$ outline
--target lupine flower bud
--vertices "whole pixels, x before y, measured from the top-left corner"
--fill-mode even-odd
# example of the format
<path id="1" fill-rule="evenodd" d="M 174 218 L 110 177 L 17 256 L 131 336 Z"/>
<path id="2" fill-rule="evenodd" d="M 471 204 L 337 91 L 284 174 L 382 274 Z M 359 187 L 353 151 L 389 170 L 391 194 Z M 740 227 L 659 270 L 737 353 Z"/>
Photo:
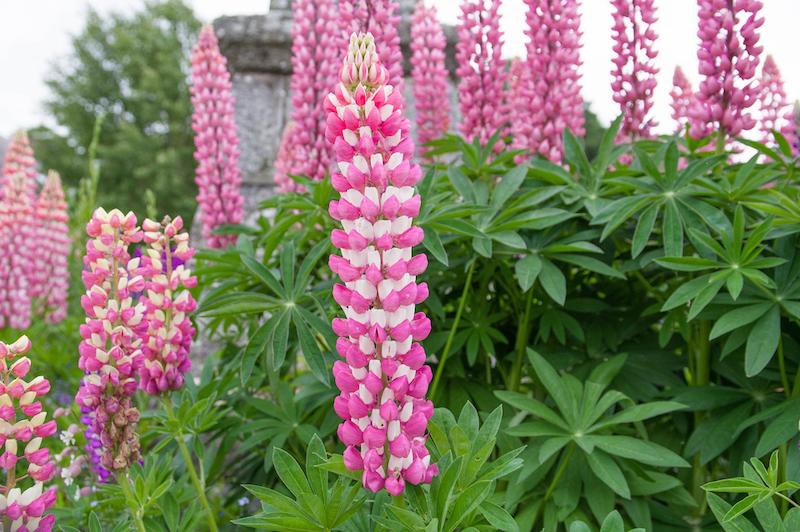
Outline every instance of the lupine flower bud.
<path id="1" fill-rule="evenodd" d="M 167 218 L 160 224 L 148 219 L 143 222 L 143 240 L 148 246 L 146 253 L 142 258 L 142 266 L 146 280 L 146 291 L 141 300 L 145 307 L 144 321 L 147 327 L 142 337 L 143 363 L 139 370 L 139 387 L 148 394 L 157 395 L 182 388 L 185 376 L 191 367 L 189 355 L 195 330 L 189 317 L 196 307 L 196 303 L 188 289 L 196 286 L 196 279 L 185 264 L 194 254 L 194 249 L 189 246 L 189 234 L 184 231 L 181 216 L 173 220 Z M 177 266 L 173 259 L 178 259 Z"/>
<path id="2" fill-rule="evenodd" d="M 192 52 L 191 95 L 193 107 L 192 126 L 195 136 L 195 158 L 198 163 L 195 179 L 198 186 L 198 201 L 203 229 L 203 237 L 210 247 L 217 248 L 225 247 L 235 242 L 235 235 L 212 235 L 213 230 L 222 225 L 240 223 L 243 218 L 243 200 L 240 189 L 241 177 L 238 165 L 240 152 L 234 115 L 234 100 L 231 90 L 230 76 L 226 67 L 226 58 L 220 53 L 216 36 L 211 26 L 204 26 Z"/>
<path id="3" fill-rule="evenodd" d="M 340 21 L 338 27 L 343 28 L 342 41 L 336 44 L 346 47 L 352 33 L 364 33 L 369 32 L 373 35 L 377 53 L 382 58 L 383 64 L 387 71 L 387 83 L 403 94 L 403 59 L 401 49 L 399 33 L 400 19 L 398 0 L 339 0 Z M 338 45 L 335 49 L 339 51 Z"/>
<path id="4" fill-rule="evenodd" d="M 758 88 L 754 80 L 762 48 L 758 43 L 759 39 L 758 28 L 765 22 L 759 15 L 763 3 L 757 0 L 698 0 L 698 36 L 701 42 L 697 52 L 700 74 L 703 78 L 696 93 L 697 97 L 690 111 L 691 135 L 696 138 L 708 136 L 718 131 L 726 137 L 734 137 L 754 127 L 755 121 L 748 111 L 758 97 Z"/>
<path id="5" fill-rule="evenodd" d="M 521 73 L 510 110 L 514 148 L 527 150 L 532 154 L 538 154 L 553 162 L 560 163 L 562 158 L 563 131 L 568 129 L 577 136 L 584 136 L 583 101 L 580 92 L 580 17 L 577 0 L 524 0 L 528 8 L 526 17 L 527 25 L 525 32 L 528 37 L 526 67 Z"/>
<path id="6" fill-rule="evenodd" d="M 411 24 L 411 59 L 418 142 L 424 144 L 442 136 L 449 130 L 450 116 L 448 74 L 445 64 L 445 49 L 446 41 L 442 27 L 438 20 L 435 7 L 426 7 L 425 2 L 418 2 Z"/>
<path id="7" fill-rule="evenodd" d="M 66 317 L 69 276 L 67 261 L 70 249 L 67 208 L 59 174 L 51 170 L 37 200 L 34 213 L 37 248 L 34 254 L 34 280 L 31 286 L 31 297 L 40 298 L 45 314 L 45 321 L 52 324 L 58 323 Z"/>
<path id="8" fill-rule="evenodd" d="M 333 329 L 339 337 L 335 348 L 344 359 L 333 364 L 334 379 L 342 394 L 334 401 L 334 409 L 344 420 L 336 432 L 346 447 L 344 457 L 347 468 L 363 471 L 363 485 L 375 493 L 384 487 L 392 496 L 401 494 L 406 483 L 429 482 L 438 471 L 425 448 L 425 426 L 434 409 L 424 398 L 431 376 L 430 368 L 424 365 L 424 352 L 419 344 L 430 332 L 430 321 L 414 308 L 427 294 L 427 286 L 416 284 L 416 275 L 423 273 L 428 260 L 413 255 L 412 247 L 422 242 L 422 230 L 412 225 L 412 215 L 418 212 L 419 200 L 413 185 L 422 177 L 419 166 L 411 162 L 414 148 L 409 136 L 409 123 L 403 116 L 404 101 L 401 92 L 387 83 L 388 73 L 379 60 L 372 34 L 352 34 L 338 85 L 327 100 L 328 120 L 327 136 L 330 143 L 346 142 L 353 150 L 338 160 L 340 199 L 332 201 L 329 209 L 333 217 L 341 222 L 342 229 L 333 231 L 332 240 L 342 255 L 331 255 L 330 266 L 345 284 L 334 287 L 334 296 L 346 315 L 333 321 Z M 407 424 L 414 419 L 413 434 L 407 430 Z"/>
<path id="9" fill-rule="evenodd" d="M 108 471 L 124 470 L 140 458 L 138 436 L 136 432 L 139 412 L 131 399 L 137 388 L 135 376 L 142 366 L 141 337 L 148 326 L 143 316 L 146 308 L 143 302 L 135 302 L 132 293 L 143 291 L 145 287 L 140 258 L 130 258 L 129 250 L 130 245 L 140 242 L 143 236 L 133 213 L 124 214 L 116 209 L 108 212 L 98 207 L 87 225 L 87 233 L 91 239 L 87 243 L 82 276 L 86 291 L 80 302 L 87 316 L 79 331 L 83 339 L 79 346 L 79 366 L 85 373 L 75 401 L 88 419 L 87 442 L 99 441 L 98 452 L 101 466 Z"/>
<path id="10" fill-rule="evenodd" d="M 476 139 L 484 146 L 498 130 L 504 136 L 507 132 L 507 106 L 505 90 L 506 76 L 505 64 L 502 58 L 502 33 L 499 26 L 499 0 L 465 0 L 461 5 L 461 12 L 457 30 L 458 38 L 456 49 L 459 100 L 460 111 L 462 116 L 459 131 L 470 143 Z M 496 143 L 496 149 L 501 149 L 503 143 Z"/>
<path id="11" fill-rule="evenodd" d="M 3 412 L 0 424 L 0 436 L 2 440 L 2 454 L 0 458 L 0 466 L 5 472 L 4 490 L 0 491 L 0 516 L 3 522 L 10 522 L 9 530 L 49 532 L 56 521 L 53 515 L 43 515 L 56 501 L 56 487 L 44 490 L 44 484 L 54 476 L 55 466 L 43 441 L 57 432 L 55 421 L 45 421 L 47 414 L 42 410 L 41 398 L 51 389 L 48 381 L 39 375 L 29 381 L 25 380 L 31 366 L 30 361 L 25 355 L 31 350 L 31 342 L 25 335 L 10 345 L 0 342 L 0 379 L 3 383 L 0 404 Z"/>
<path id="12" fill-rule="evenodd" d="M 761 79 L 759 87 L 759 103 L 760 117 L 759 128 L 762 134 L 761 142 L 768 145 L 775 144 L 772 131 L 776 130 L 786 137 L 788 142 L 793 146 L 796 142 L 796 124 L 793 106 L 787 99 L 781 74 L 772 56 L 768 55 L 765 60 L 762 70 Z M 794 147 L 795 154 L 798 147 Z"/>
<path id="13" fill-rule="evenodd" d="M 689 120 L 689 111 L 693 103 L 694 97 L 694 93 L 690 83 L 680 66 L 676 66 L 673 75 L 673 87 L 670 93 L 672 111 L 671 116 L 676 124 L 676 132 L 683 132 Z"/>
<path id="14" fill-rule="evenodd" d="M 653 28 L 656 18 L 654 0 L 611 0 L 614 8 L 612 32 L 614 41 L 613 50 L 616 55 L 613 59 L 612 80 L 613 99 L 620 107 L 622 122 L 619 132 L 619 140 L 628 141 L 639 139 L 647 139 L 652 137 L 652 127 L 657 124 L 649 114 L 653 104 L 653 95 L 656 85 L 656 75 L 659 69 L 654 65 L 657 54 L 654 45 L 657 35 Z"/>

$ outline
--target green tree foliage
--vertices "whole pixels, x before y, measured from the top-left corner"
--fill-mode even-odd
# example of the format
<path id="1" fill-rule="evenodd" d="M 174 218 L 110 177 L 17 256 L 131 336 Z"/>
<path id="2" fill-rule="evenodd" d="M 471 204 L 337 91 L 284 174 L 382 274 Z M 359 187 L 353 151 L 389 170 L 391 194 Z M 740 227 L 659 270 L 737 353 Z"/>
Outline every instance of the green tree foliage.
<path id="1" fill-rule="evenodd" d="M 96 154 L 104 177 L 98 193 L 98 203 L 146 213 L 145 190 L 150 189 L 159 199 L 161 213 L 180 214 L 190 220 L 195 208 L 194 162 L 188 75 L 189 53 L 200 24 L 189 7 L 181 0 L 146 3 L 143 9 L 129 16 L 116 13 L 103 16 L 90 9 L 83 31 L 74 37 L 72 54 L 56 65 L 47 81 L 52 94 L 45 106 L 59 127 L 53 130 L 42 126 L 32 131 L 34 147 L 43 167 L 59 170 L 68 185 L 74 186 L 85 173 L 87 153 L 97 115 L 105 115 Z"/>

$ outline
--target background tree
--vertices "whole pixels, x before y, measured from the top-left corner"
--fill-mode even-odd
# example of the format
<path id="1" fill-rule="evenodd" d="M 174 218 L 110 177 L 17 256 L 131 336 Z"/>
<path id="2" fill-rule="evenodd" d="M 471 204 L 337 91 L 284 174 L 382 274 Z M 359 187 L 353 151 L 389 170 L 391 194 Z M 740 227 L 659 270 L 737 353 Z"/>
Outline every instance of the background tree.
<path id="1" fill-rule="evenodd" d="M 67 185 L 73 186 L 85 175 L 87 147 L 90 143 L 96 117 L 105 114 L 96 154 L 104 177 L 98 192 L 98 201 L 105 205 L 115 205 L 145 213 L 145 190 L 150 189 L 159 200 L 158 211 L 180 214 L 190 221 L 195 209 L 194 167 L 188 76 L 189 53 L 200 25 L 190 7 L 180 0 L 146 3 L 142 10 L 131 15 L 111 14 L 103 16 L 90 9 L 83 31 L 74 38 L 72 54 L 57 64 L 47 82 L 52 94 L 45 106 L 59 127 L 54 130 L 42 126 L 32 131 L 33 142 L 43 167 L 56 169 L 62 174 Z"/>

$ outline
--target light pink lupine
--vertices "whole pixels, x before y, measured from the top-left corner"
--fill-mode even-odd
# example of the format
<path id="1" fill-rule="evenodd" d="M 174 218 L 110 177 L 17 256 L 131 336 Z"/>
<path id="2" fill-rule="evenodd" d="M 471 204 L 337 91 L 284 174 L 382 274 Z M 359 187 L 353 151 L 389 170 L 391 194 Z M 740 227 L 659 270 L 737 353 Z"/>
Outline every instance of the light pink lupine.
<path id="1" fill-rule="evenodd" d="M 3 191 L 10 176 L 17 174 L 22 174 L 25 178 L 25 187 L 32 200 L 35 198 L 36 190 L 36 161 L 34 157 L 34 153 L 29 141 L 27 134 L 23 131 L 19 131 L 14 136 L 8 145 L 4 157 L 3 170 L 0 176 L 0 200 L 4 195 Z"/>
<path id="2" fill-rule="evenodd" d="M 583 102 L 580 92 L 580 17 L 577 0 L 525 0 L 527 7 L 525 34 L 528 38 L 526 68 L 522 71 L 510 112 L 514 147 L 538 154 L 554 162 L 561 162 L 564 129 L 568 129 L 577 136 L 584 136 L 584 117 Z"/>
<path id="3" fill-rule="evenodd" d="M 613 10 L 612 36 L 614 40 L 613 50 L 616 55 L 612 60 L 613 66 L 611 73 L 613 78 L 612 87 L 614 101 L 619 104 L 622 120 L 618 138 L 624 141 L 652 138 L 652 128 L 657 124 L 650 114 L 653 103 L 653 95 L 657 82 L 655 77 L 658 71 L 655 65 L 657 54 L 654 45 L 657 35 L 653 28 L 656 18 L 654 0 L 612 0 Z"/>
<path id="4" fill-rule="evenodd" d="M 283 193 L 292 192 L 296 192 L 300 190 L 300 185 L 290 177 L 294 172 L 298 164 L 296 160 L 298 152 L 297 145 L 294 140 L 296 124 L 290 121 L 286 125 L 282 134 L 275 161 L 274 182 L 279 192 Z"/>
<path id="5" fill-rule="evenodd" d="M 79 346 L 79 368 L 85 372 L 75 401 L 88 418 L 88 430 L 98 438 L 101 444 L 100 459 L 102 467 L 112 472 L 126 469 L 140 459 L 140 448 L 136 428 L 140 415 L 132 399 L 137 389 L 136 375 L 142 364 L 141 338 L 148 323 L 144 320 L 145 304 L 134 300 L 133 295 L 144 291 L 145 285 L 140 258 L 130 258 L 129 247 L 141 241 L 143 236 L 133 213 L 124 214 L 116 209 L 108 212 L 98 207 L 85 229 L 90 239 L 87 243 L 82 276 L 86 292 L 80 299 L 87 318 L 80 328 L 82 340 Z"/>
<path id="6" fill-rule="evenodd" d="M 496 132 L 500 131 L 502 136 L 507 133 L 507 97 L 505 87 L 507 76 L 505 62 L 502 57 L 502 35 L 499 25 L 499 17 L 498 10 L 501 0 L 464 0 L 461 5 L 461 11 L 457 30 L 458 38 L 456 50 L 459 102 L 461 117 L 459 132 L 471 143 L 476 139 L 484 146 Z M 501 143 L 496 143 L 496 149 L 501 149 Z"/>
<path id="7" fill-rule="evenodd" d="M 697 139 L 719 132 L 720 138 L 733 137 L 754 127 L 755 121 L 748 111 L 758 97 L 758 89 L 755 78 L 762 47 L 758 45 L 759 38 L 758 29 L 764 22 L 760 14 L 762 3 L 757 0 L 698 0 L 698 36 L 700 43 L 697 53 L 702 80 L 696 93 L 696 99 L 690 110 L 690 134 Z"/>
<path id="8" fill-rule="evenodd" d="M 240 153 L 234 114 L 234 102 L 226 58 L 220 53 L 217 39 L 211 26 L 204 26 L 200 33 L 198 41 L 192 51 L 191 66 L 191 95 L 193 107 L 192 126 L 195 136 L 195 158 L 198 163 L 195 179 L 198 186 L 197 198 L 203 230 L 203 238 L 211 248 L 223 248 L 235 242 L 235 235 L 216 235 L 211 232 L 223 224 L 239 224 L 243 218 L 243 199 L 241 193 L 241 177 L 238 165 Z"/>
<path id="9" fill-rule="evenodd" d="M 774 137 L 772 131 L 776 130 L 786 137 L 789 143 L 794 143 L 795 130 L 796 126 L 793 105 L 787 99 L 781 74 L 772 56 L 768 54 L 763 65 L 759 89 L 759 105 L 760 117 L 759 128 L 762 134 L 761 142 L 769 145 L 774 143 Z"/>
<path id="10" fill-rule="evenodd" d="M 416 284 L 416 277 L 428 267 L 425 254 L 412 255 L 412 248 L 423 240 L 423 230 L 411 223 L 420 210 L 420 197 L 414 189 L 423 172 L 412 160 L 414 145 L 410 137 L 408 120 L 403 117 L 404 97 L 395 87 L 387 84 L 388 73 L 379 61 L 372 34 L 353 34 L 341 73 L 341 82 L 327 100 L 327 139 L 334 145 L 339 171 L 332 175 L 332 185 L 340 194 L 340 199 L 330 203 L 329 212 L 343 227 L 332 232 L 331 241 L 342 253 L 330 256 L 329 265 L 343 282 L 334 286 L 333 296 L 342 307 L 346 317 L 333 319 L 333 330 L 339 337 L 335 348 L 344 360 L 334 362 L 333 373 L 341 393 L 334 401 L 335 412 L 345 420 L 336 431 L 345 446 L 344 465 L 351 470 L 363 470 L 363 485 L 375 493 L 384 487 L 392 496 L 401 494 L 406 483 L 428 483 L 438 472 L 425 447 L 427 423 L 433 412 L 432 402 L 424 400 L 432 375 L 420 342 L 430 334 L 431 321 L 414 307 L 426 299 L 429 291 L 425 283 Z"/>
<path id="11" fill-rule="evenodd" d="M 28 192 L 29 177 L 22 171 L 7 174 L 4 189 L 4 199 L 0 201 L 0 327 L 8 326 L 18 329 L 28 328 L 31 320 L 31 282 L 34 277 L 35 265 L 34 257 L 36 252 L 32 199 Z"/>
<path id="12" fill-rule="evenodd" d="M 141 260 L 146 278 L 146 291 L 142 298 L 145 308 L 145 320 L 148 326 L 142 341 L 143 363 L 139 371 L 140 388 L 150 395 L 157 395 L 180 389 L 184 383 L 184 376 L 191 368 L 189 354 L 195 330 L 189 317 L 196 307 L 196 303 L 189 290 L 198 284 L 196 279 L 186 265 L 196 251 L 189 246 L 189 234 L 184 231 L 181 216 L 173 220 L 167 219 L 160 223 L 147 219 L 142 224 L 144 242 L 149 246 Z"/>
<path id="13" fill-rule="evenodd" d="M 400 12 L 398 0 L 339 0 L 340 17 L 339 28 L 343 29 L 343 40 L 339 43 L 342 47 L 346 47 L 352 33 L 369 32 L 373 34 L 378 53 L 388 73 L 388 83 L 403 93 L 403 59 L 399 34 L 400 18 Z M 337 73 L 339 64 L 337 62 Z"/>
<path id="14" fill-rule="evenodd" d="M 59 175 L 54 171 L 49 171 L 47 179 L 38 197 L 34 211 L 36 241 L 34 281 L 31 286 L 31 297 L 41 299 L 38 303 L 43 310 L 45 322 L 53 324 L 61 322 L 66 316 L 69 278 L 68 259 L 70 248 L 67 207 Z"/>
<path id="15" fill-rule="evenodd" d="M 672 111 L 671 116 L 676 124 L 676 132 L 683 132 L 689 120 L 689 112 L 694 99 L 694 92 L 688 79 L 687 79 L 680 66 L 676 66 L 673 75 L 673 87 L 670 93 Z"/>
<path id="16" fill-rule="evenodd" d="M 450 122 L 448 72 L 445 65 L 445 48 L 446 42 L 444 32 L 438 20 L 435 7 L 426 7 L 424 2 L 418 2 L 411 24 L 411 60 L 418 143 L 423 144 L 441 137 L 448 131 Z"/>
<path id="17" fill-rule="evenodd" d="M 44 484 L 54 476 L 55 466 L 44 441 L 56 432 L 57 428 L 55 420 L 46 421 L 47 414 L 40 399 L 50 391 L 50 384 L 43 376 L 37 376 L 30 380 L 25 380 L 31 368 L 31 361 L 26 355 L 31 349 L 31 342 L 25 335 L 11 344 L 0 342 L 0 378 L 3 384 L 0 402 L 0 436 L 4 453 L 0 456 L 0 466 L 5 472 L 4 490 L 0 494 L 0 520 L 9 524 L 11 531 L 50 532 L 56 520 L 53 514 L 44 514 L 56 502 L 56 487 L 44 488 Z"/>

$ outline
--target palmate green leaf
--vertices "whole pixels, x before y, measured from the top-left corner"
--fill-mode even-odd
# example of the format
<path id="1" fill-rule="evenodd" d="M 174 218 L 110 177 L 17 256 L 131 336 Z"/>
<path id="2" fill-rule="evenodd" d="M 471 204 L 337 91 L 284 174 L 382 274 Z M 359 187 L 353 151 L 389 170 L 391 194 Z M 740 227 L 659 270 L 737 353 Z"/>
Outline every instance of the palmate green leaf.
<path id="1" fill-rule="evenodd" d="M 551 424 L 561 428 L 566 431 L 568 427 L 567 423 L 549 407 L 537 400 L 517 392 L 497 390 L 493 393 L 502 401 L 507 403 L 516 408 L 534 415 Z"/>
<path id="2" fill-rule="evenodd" d="M 539 354 L 531 348 L 527 348 L 527 354 L 537 376 L 557 406 L 569 427 L 575 421 L 573 413 L 573 399 L 564 385 L 562 379 L 549 363 Z"/>
<path id="3" fill-rule="evenodd" d="M 710 285 L 712 274 L 706 274 L 702 276 L 685 283 L 676 289 L 670 296 L 661 308 L 661 311 L 667 311 L 685 304 L 694 298 Z"/>
<path id="4" fill-rule="evenodd" d="M 759 483 L 744 477 L 733 478 L 720 480 L 707 483 L 702 486 L 703 489 L 710 492 L 737 493 L 759 493 L 767 488 Z"/>
<path id="5" fill-rule="evenodd" d="M 576 254 L 560 254 L 552 256 L 554 259 L 573 264 L 585 269 L 611 277 L 623 279 L 626 277 L 615 269 L 599 260 L 595 258 Z"/>
<path id="6" fill-rule="evenodd" d="M 293 320 L 303 354 L 305 360 L 314 376 L 323 384 L 329 385 L 329 371 L 322 352 L 312 334 L 306 321 L 301 316 L 297 316 Z"/>
<path id="7" fill-rule="evenodd" d="M 527 292 L 532 287 L 542 268 L 542 260 L 537 254 L 531 254 L 518 261 L 515 266 L 515 271 L 518 282 L 523 292 Z"/>
<path id="8" fill-rule="evenodd" d="M 727 522 L 732 520 L 749 510 L 757 503 L 759 502 L 759 494 L 754 494 L 748 496 L 734 504 L 723 517 L 723 522 Z"/>
<path id="9" fill-rule="evenodd" d="M 759 440 L 754 453 L 757 456 L 762 456 L 790 441 L 798 433 L 798 414 L 796 410 L 792 408 L 788 408 L 783 412 L 769 422 L 766 427 Z"/>
<path id="10" fill-rule="evenodd" d="M 280 282 L 264 264 L 249 256 L 245 255 L 241 255 L 241 262 L 254 276 L 266 286 L 278 297 L 286 299 L 287 294 Z"/>
<path id="11" fill-rule="evenodd" d="M 218 297 L 213 303 L 204 305 L 200 312 L 203 317 L 221 317 L 245 314 L 263 313 L 275 308 L 280 302 L 268 295 L 252 292 L 235 292 Z"/>
<path id="12" fill-rule="evenodd" d="M 449 166 L 447 174 L 449 179 L 454 188 L 462 197 L 466 201 L 470 203 L 476 203 L 473 185 L 461 169 L 457 166 Z"/>
<path id="13" fill-rule="evenodd" d="M 584 437 L 601 449 L 610 454 L 637 461 L 642 463 L 659 467 L 689 467 L 688 463 L 678 455 L 666 448 L 652 442 L 637 439 L 632 437 L 619 435 L 588 435 Z"/>
<path id="14" fill-rule="evenodd" d="M 606 418 L 592 427 L 592 431 L 597 430 L 618 424 L 638 422 L 679 410 L 684 409 L 685 405 L 676 402 L 668 401 L 656 401 L 649 403 L 634 405 Z"/>
<path id="15" fill-rule="evenodd" d="M 563 273 L 549 260 L 543 257 L 541 271 L 539 275 L 539 281 L 542 287 L 549 296 L 557 303 L 563 306 L 566 298 L 566 279 Z"/>
<path id="16" fill-rule="evenodd" d="M 688 272 L 699 271 L 715 268 L 723 267 L 725 264 L 713 260 L 700 257 L 680 257 L 670 256 L 654 260 L 659 264 L 672 270 Z"/>
<path id="17" fill-rule="evenodd" d="M 494 209 L 498 209 L 503 206 L 506 202 L 520 187 L 524 181 L 528 170 L 527 163 L 514 167 L 504 175 L 494 188 L 492 192 L 491 205 Z"/>
<path id="18" fill-rule="evenodd" d="M 646 246 L 649 239 L 653 231 L 656 219 L 660 209 L 660 204 L 654 204 L 645 210 L 640 216 L 635 229 L 631 245 L 631 255 L 633 259 L 639 256 Z"/>
<path id="19" fill-rule="evenodd" d="M 622 497 L 627 499 L 631 497 L 630 489 L 623 473 L 613 458 L 597 448 L 593 452 L 585 454 L 586 459 L 592 471 L 599 480 L 604 483 L 617 494 Z"/>
<path id="20" fill-rule="evenodd" d="M 438 232 L 434 229 L 427 226 L 423 226 L 424 232 L 424 238 L 422 244 L 431 254 L 439 262 L 446 267 L 449 265 L 448 257 Z"/>
<path id="21" fill-rule="evenodd" d="M 772 303 L 758 303 L 736 308 L 722 315 L 715 323 L 710 332 L 709 339 L 714 339 L 727 333 L 753 322 L 762 316 L 773 306 Z"/>
<path id="22" fill-rule="evenodd" d="M 253 369 L 258 356 L 265 352 L 272 337 L 274 332 L 274 327 L 278 322 L 271 317 L 255 331 L 250 338 L 242 356 L 240 368 L 240 376 L 242 385 L 246 384 L 252 374 Z"/>
<path id="23" fill-rule="evenodd" d="M 683 253 L 683 226 L 680 213 L 674 201 L 667 201 L 664 206 L 664 215 L 662 221 L 662 237 L 665 254 L 669 256 L 681 256 Z"/>
<path id="24" fill-rule="evenodd" d="M 300 467 L 294 458 L 287 452 L 279 448 L 275 448 L 273 452 L 273 463 L 276 472 L 283 483 L 295 496 L 299 498 L 304 495 L 310 495 L 312 492 L 308 480 Z"/>
<path id="25" fill-rule="evenodd" d="M 289 333 L 292 316 L 292 311 L 285 310 L 269 319 L 271 320 L 277 320 L 273 329 L 273 334 L 267 352 L 267 362 L 268 368 L 272 371 L 279 371 L 285 360 L 288 344 Z"/>
<path id="26" fill-rule="evenodd" d="M 781 332 L 780 317 L 780 310 L 778 306 L 772 306 L 755 324 L 749 334 L 745 350 L 745 371 L 747 376 L 751 377 L 760 373 L 772 358 L 778 347 Z"/>
<path id="27" fill-rule="evenodd" d="M 489 501 L 484 501 L 479 505 L 479 510 L 484 517 L 495 529 L 510 532 L 514 532 L 520 530 L 516 522 L 510 514 L 503 508 Z"/>
<path id="28" fill-rule="evenodd" d="M 725 522 L 724 518 L 732 507 L 720 497 L 712 493 L 708 493 L 707 498 L 708 504 L 717 520 L 722 526 L 725 532 L 758 532 L 758 529 L 753 526 L 743 515 Z"/>
<path id="29" fill-rule="evenodd" d="M 724 284 L 724 279 L 718 279 L 720 280 L 713 281 L 701 291 L 693 301 L 686 319 L 692 320 L 710 303 L 719 292 Z"/>

